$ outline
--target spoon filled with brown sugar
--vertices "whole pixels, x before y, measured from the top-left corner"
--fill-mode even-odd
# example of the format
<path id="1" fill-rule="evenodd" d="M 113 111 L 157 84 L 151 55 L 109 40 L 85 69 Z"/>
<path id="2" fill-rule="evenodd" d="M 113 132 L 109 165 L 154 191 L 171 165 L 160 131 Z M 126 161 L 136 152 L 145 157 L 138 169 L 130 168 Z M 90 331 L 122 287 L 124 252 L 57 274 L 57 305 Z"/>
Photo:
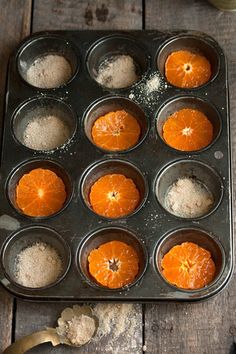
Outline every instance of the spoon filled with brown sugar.
<path id="1" fill-rule="evenodd" d="M 42 343 L 51 342 L 54 347 L 60 344 L 65 344 L 70 346 L 79 347 L 89 342 L 96 333 L 99 324 L 98 319 L 93 313 L 91 308 L 88 306 L 81 306 L 75 305 L 71 308 L 67 308 L 62 311 L 61 316 L 58 320 L 58 327 L 54 328 L 48 328 L 45 330 L 33 333 L 20 339 L 7 348 L 2 354 L 23 354 L 32 348 Z"/>

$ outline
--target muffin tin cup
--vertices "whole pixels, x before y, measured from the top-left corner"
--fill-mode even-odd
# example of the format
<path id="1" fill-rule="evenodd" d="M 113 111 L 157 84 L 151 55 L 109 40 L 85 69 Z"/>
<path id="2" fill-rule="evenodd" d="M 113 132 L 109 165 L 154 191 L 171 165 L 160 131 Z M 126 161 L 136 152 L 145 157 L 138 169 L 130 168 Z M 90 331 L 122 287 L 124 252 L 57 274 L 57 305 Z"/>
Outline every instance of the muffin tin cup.
<path id="1" fill-rule="evenodd" d="M 178 96 L 164 103 L 164 105 L 160 109 L 157 114 L 156 124 L 156 128 L 159 136 L 162 140 L 169 148 L 182 153 L 198 153 L 203 151 L 211 147 L 215 142 L 218 138 L 221 132 L 222 126 L 221 118 L 219 113 L 213 105 L 209 102 L 203 99 L 196 96 Z M 209 120 L 213 127 L 213 135 L 212 142 L 208 145 L 200 150 L 188 151 L 184 151 L 178 150 L 168 145 L 165 141 L 163 137 L 163 126 L 166 121 L 169 117 L 169 116 L 178 111 L 185 108 L 197 110 L 203 113 Z"/>
<path id="2" fill-rule="evenodd" d="M 193 35 L 183 34 L 184 35 L 179 35 L 169 39 L 165 42 L 159 50 L 156 56 L 156 64 L 158 69 L 164 78 L 165 76 L 165 63 L 169 55 L 173 52 L 180 50 L 185 50 L 205 56 L 211 64 L 211 68 L 212 74 L 210 80 L 206 83 L 198 87 L 193 88 L 189 89 L 183 88 L 178 88 L 185 91 L 192 90 L 196 90 L 209 84 L 215 79 L 219 72 L 220 60 L 216 50 L 215 46 L 212 41 L 207 40 L 203 37 Z M 171 85 L 170 83 L 167 84 Z"/>
<path id="3" fill-rule="evenodd" d="M 24 163 L 16 168 L 14 172 L 10 176 L 7 183 L 7 196 L 9 201 L 12 206 L 17 212 L 23 216 L 34 220 L 38 220 L 47 219 L 60 214 L 66 208 L 69 203 L 72 196 L 73 190 L 73 186 L 70 178 L 68 174 L 61 165 L 54 161 L 48 160 L 35 159 Z M 21 211 L 17 205 L 16 198 L 16 188 L 19 181 L 23 175 L 28 173 L 37 168 L 49 169 L 54 172 L 57 176 L 61 178 L 65 185 L 66 193 L 67 197 L 65 202 L 63 206 L 59 211 L 48 216 L 36 217 L 29 216 L 25 214 Z"/>
<path id="4" fill-rule="evenodd" d="M 24 133 L 27 126 L 32 121 L 36 118 L 43 118 L 49 116 L 54 116 L 60 119 L 63 124 L 67 127 L 69 132 L 69 136 L 67 140 L 61 145 L 56 146 L 51 149 L 47 149 L 41 150 L 37 149 L 36 151 L 44 151 L 49 152 L 53 150 L 58 149 L 68 144 L 74 135 L 77 129 L 77 118 L 75 114 L 70 107 L 70 106 L 60 100 L 53 97 L 47 96 L 42 97 L 36 97 L 25 102 L 19 107 L 17 109 L 13 116 L 12 124 L 12 128 L 13 134 L 16 140 L 27 148 L 34 150 L 26 145 L 24 141 Z"/>
<path id="5" fill-rule="evenodd" d="M 72 44 L 64 38 L 58 35 L 52 35 L 48 34 L 48 35 L 37 36 L 36 38 L 30 39 L 19 50 L 16 61 L 17 70 L 24 82 L 29 86 L 36 87 L 28 83 L 26 73 L 27 75 L 27 71 L 34 62 L 37 59 L 41 58 L 46 55 L 50 54 L 63 56 L 67 60 L 70 65 L 71 69 L 71 76 L 68 81 L 63 83 L 61 86 L 67 85 L 71 81 L 72 81 L 77 72 L 79 68 L 79 61 L 76 54 Z M 54 87 L 52 88 L 40 88 L 40 90 L 53 90 L 59 87 Z"/>
<path id="6" fill-rule="evenodd" d="M 60 234 L 54 230 L 45 226 L 38 225 L 34 226 L 26 227 L 14 233 L 8 238 L 3 246 L 1 254 L 1 260 L 3 269 L 6 276 L 11 283 L 15 286 L 27 291 L 41 291 L 55 286 L 61 282 L 66 275 L 69 269 L 71 262 L 71 255 L 70 248 Z M 62 261 L 62 265 L 63 269 L 61 275 L 52 283 L 42 287 L 33 288 L 24 286 L 18 283 L 15 275 L 16 267 L 16 259 L 20 252 L 29 247 L 37 243 L 38 242 L 42 242 L 51 246 L 57 251 Z"/>
<path id="7" fill-rule="evenodd" d="M 120 31 L 58 31 L 35 34 L 26 39 L 13 54 L 9 63 L 6 108 L 1 156 L 0 201 L 1 208 L 0 219 L 15 221 L 1 228 L 0 247 L 2 251 L 0 258 L 0 283 L 15 296 L 34 301 L 39 301 L 113 302 L 201 301 L 216 295 L 228 284 L 233 268 L 233 235 L 232 194 L 227 67 L 224 53 L 216 41 L 205 34 L 192 31 L 165 32 L 151 31 L 132 31 L 128 33 Z M 23 174 L 39 167 L 52 169 L 64 181 L 67 191 L 67 199 L 65 205 L 58 213 L 44 218 L 42 227 L 55 231 L 65 240 L 70 250 L 72 262 L 64 277 L 54 286 L 39 290 L 29 289 L 18 286 L 6 271 L 8 242 L 14 236 L 43 222 L 40 218 L 28 217 L 18 210 L 15 201 L 15 186 Z M 182 240 L 178 232 L 186 234 L 185 229 L 192 230 L 201 236 L 189 239 L 211 251 L 218 268 L 215 280 L 208 286 L 198 291 L 183 291 L 166 282 L 159 271 L 156 261 L 157 253 L 161 255 L 176 242 Z M 88 274 L 87 261 L 88 251 L 113 238 L 114 230 L 119 239 L 134 246 L 139 254 L 141 265 L 140 272 L 133 283 L 121 289 L 113 290 L 98 285 Z M 27 84 L 17 67 L 35 56 L 34 44 L 41 50 L 36 54 L 42 56 L 49 42 L 48 37 L 61 38 L 63 45 L 74 53 L 74 75 L 70 82 L 56 89 L 40 89 Z M 167 115 L 186 106 L 198 109 L 207 115 L 214 128 L 214 138 L 207 148 L 191 152 L 178 151 L 168 146 L 162 139 L 162 128 Z M 104 174 L 119 173 L 133 179 L 141 195 L 140 203 L 133 213 L 120 218 L 106 218 L 95 213 L 88 202 L 91 185 Z M 45 107 L 49 101 L 57 106 L 70 127 L 71 139 L 62 147 L 47 151 L 35 151 L 21 144 L 21 135 L 27 122 L 28 112 L 37 110 L 38 105 Z M 95 146 L 91 138 L 91 128 L 98 116 L 117 109 L 125 109 L 137 119 L 141 128 L 141 135 L 137 144 L 126 151 L 107 151 Z M 197 49 L 211 61 L 214 75 L 206 85 L 192 89 L 180 89 L 168 84 L 163 76 L 164 61 L 168 54 L 183 45 L 185 49 Z M 191 177 L 195 175 L 214 195 L 215 203 L 206 215 L 196 218 L 181 218 L 172 214 L 162 206 L 164 196 L 170 184 L 186 174 Z M 115 90 L 99 85 L 94 78 L 99 65 L 105 58 L 117 53 L 132 55 L 140 70 L 140 80 L 129 87 Z M 155 76 L 155 88 L 148 86 Z M 157 198 L 155 191 L 158 183 L 159 189 Z"/>
<path id="8" fill-rule="evenodd" d="M 110 58 L 115 55 L 129 55 L 134 61 L 136 68 L 136 72 L 138 79 L 130 86 L 134 86 L 136 84 L 140 81 L 147 71 L 149 67 L 149 56 L 143 47 L 135 41 L 132 37 L 121 35 L 113 35 L 101 39 L 96 42 L 89 50 L 87 58 L 87 69 L 89 73 L 91 78 L 98 84 L 99 84 L 96 80 L 98 73 L 99 67 L 105 60 Z M 111 88 L 104 86 L 107 89 L 114 91 L 124 90 L 130 87 L 129 86 L 120 88 Z"/>
<path id="9" fill-rule="evenodd" d="M 146 116 L 144 112 L 139 105 L 128 99 L 122 96 L 110 96 L 99 100 L 95 102 L 89 107 L 84 116 L 84 130 L 87 137 L 93 145 L 105 152 L 109 153 L 124 153 L 130 151 L 138 146 L 142 143 L 146 136 L 148 132 L 149 127 L 149 123 Z M 110 112 L 119 110 L 124 110 L 135 118 L 140 126 L 141 132 L 138 142 L 133 146 L 128 149 L 124 150 L 120 150 L 114 151 L 106 150 L 96 145 L 93 141 L 92 135 L 91 133 L 93 125 L 98 118 Z"/>
<path id="10" fill-rule="evenodd" d="M 122 290 L 126 290 L 132 286 L 138 283 L 142 277 L 146 269 L 147 265 L 147 252 L 145 247 L 133 232 L 125 228 L 112 226 L 100 229 L 95 231 L 91 234 L 86 237 L 82 242 L 79 248 L 76 256 L 76 260 L 78 269 L 86 280 L 90 286 L 97 288 L 101 288 L 105 290 L 115 292 L 119 292 Z M 110 289 L 101 285 L 93 278 L 89 272 L 88 259 L 90 252 L 105 243 L 106 243 L 111 241 L 120 241 L 125 243 L 129 245 L 134 248 L 137 253 L 139 260 L 139 271 L 135 278 L 133 282 L 121 288 L 114 289 Z"/>
<path id="11" fill-rule="evenodd" d="M 133 215 L 138 212 L 145 202 L 148 194 L 148 185 L 144 177 L 137 167 L 133 165 L 129 162 L 124 160 L 118 159 L 108 159 L 99 162 L 90 167 L 85 174 L 82 180 L 81 187 L 81 195 L 85 204 L 91 211 L 97 215 L 93 210 L 90 204 L 89 198 L 89 194 L 92 186 L 99 178 L 108 174 L 122 174 L 126 177 L 132 179 L 140 193 L 140 200 L 138 205 L 135 210 L 131 213 L 122 217 L 116 218 L 108 218 L 104 216 L 100 215 L 98 217 L 110 220 L 114 220 L 131 217 Z"/>
<path id="12" fill-rule="evenodd" d="M 178 160 L 170 164 L 163 169 L 158 176 L 154 185 L 154 191 L 156 195 L 157 199 L 160 204 L 167 212 L 172 214 L 177 218 L 190 220 L 193 219 L 200 219 L 208 216 L 216 210 L 219 206 L 223 196 L 223 184 L 220 177 L 214 169 L 202 162 L 197 160 L 191 161 L 187 159 L 183 160 Z M 185 178 L 191 178 L 203 184 L 206 188 L 212 195 L 214 201 L 212 206 L 207 213 L 197 217 L 188 218 L 179 216 L 175 214 L 167 208 L 165 199 L 169 189 L 178 179 L 187 177 Z"/>
<path id="13" fill-rule="evenodd" d="M 157 271 L 161 276 L 166 283 L 170 286 L 181 291 L 189 293 L 197 293 L 202 291 L 203 289 L 207 291 L 211 286 L 215 284 L 222 274 L 225 266 L 225 254 L 224 250 L 222 246 L 215 236 L 210 235 L 207 231 L 195 227 L 189 228 L 185 227 L 172 231 L 165 236 L 163 238 L 159 243 L 156 248 L 154 258 L 154 265 Z M 203 248 L 209 251 L 214 262 L 216 267 L 215 275 L 213 281 L 207 285 L 203 288 L 198 289 L 194 290 L 183 289 L 176 286 L 170 283 L 165 278 L 162 272 L 161 262 L 165 254 L 169 252 L 171 248 L 177 245 L 180 245 L 185 242 L 190 242 L 194 243 Z"/>

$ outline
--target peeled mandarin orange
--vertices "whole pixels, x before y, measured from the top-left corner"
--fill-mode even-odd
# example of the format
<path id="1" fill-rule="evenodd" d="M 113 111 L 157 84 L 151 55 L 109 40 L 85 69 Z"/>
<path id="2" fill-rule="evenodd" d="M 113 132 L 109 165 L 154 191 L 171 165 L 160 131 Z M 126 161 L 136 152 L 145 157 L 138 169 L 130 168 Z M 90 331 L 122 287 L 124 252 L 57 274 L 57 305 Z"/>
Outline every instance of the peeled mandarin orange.
<path id="1" fill-rule="evenodd" d="M 163 137 L 166 143 L 170 146 L 178 150 L 185 151 L 194 151 L 199 150 L 207 146 L 212 142 L 213 136 L 213 127 L 211 123 L 205 115 L 205 114 L 200 111 L 193 109 L 185 108 L 176 112 L 169 116 L 163 126 Z"/>
<path id="2" fill-rule="evenodd" d="M 135 184 L 132 179 L 128 178 L 121 174 L 108 174 L 100 178 L 92 185 L 89 197 L 91 206 L 94 211 L 98 214 L 107 217 L 112 218 L 116 218 L 124 216 L 129 214 L 133 212 L 137 206 L 140 199 L 140 195 L 138 190 Z"/>
<path id="3" fill-rule="evenodd" d="M 165 75 L 168 82 L 175 86 L 182 88 L 191 88 L 198 87 L 206 83 L 210 80 L 211 76 L 211 67 L 210 63 L 207 58 L 200 54 L 185 50 L 180 50 L 172 53 L 168 56 L 165 65 Z"/>
<path id="4" fill-rule="evenodd" d="M 37 168 L 32 170 L 28 173 L 22 176 L 17 185 L 16 190 L 16 203 L 19 209 L 26 215 L 36 217 L 43 217 L 51 215 L 57 212 L 62 208 L 64 203 L 66 199 L 66 192 L 64 183 L 61 178 L 57 176 L 54 172 L 48 169 Z"/>
<path id="5" fill-rule="evenodd" d="M 193 290 L 195 289 L 199 289 L 209 284 L 214 278 L 216 269 L 215 264 L 211 257 L 211 253 L 207 250 L 191 242 L 185 242 L 180 245 L 172 247 L 168 253 L 166 253 L 161 262 L 161 264 L 163 275 L 171 284 L 175 285 L 180 288 Z"/>
<path id="6" fill-rule="evenodd" d="M 99 147 L 107 150 L 114 151 L 119 151 L 126 150 L 134 146 L 138 142 L 140 135 L 141 130 L 136 118 L 131 115 L 124 110 L 119 110 L 114 112 L 110 112 L 98 118 L 95 122 L 92 128 L 92 137 L 95 144 Z"/>
<path id="7" fill-rule="evenodd" d="M 95 278 L 98 283 L 106 287 L 113 289 L 120 288 L 131 283 L 135 278 L 138 273 L 139 269 L 139 259 L 137 253 L 133 247 L 123 242 L 114 240 L 101 245 L 98 249 L 95 249 L 91 251 L 88 258 L 89 266 L 89 271 L 91 275 Z"/>

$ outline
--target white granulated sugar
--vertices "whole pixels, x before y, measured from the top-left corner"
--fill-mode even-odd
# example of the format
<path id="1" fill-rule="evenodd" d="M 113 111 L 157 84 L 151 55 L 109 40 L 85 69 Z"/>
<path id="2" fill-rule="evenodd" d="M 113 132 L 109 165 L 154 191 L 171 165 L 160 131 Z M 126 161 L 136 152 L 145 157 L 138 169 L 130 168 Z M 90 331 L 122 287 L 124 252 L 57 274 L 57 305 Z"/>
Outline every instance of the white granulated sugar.
<path id="1" fill-rule="evenodd" d="M 27 287 L 36 288 L 46 286 L 56 281 L 61 274 L 63 270 L 62 261 L 56 250 L 51 246 L 45 243 L 41 242 L 37 242 L 37 243 L 22 250 L 17 256 L 15 262 L 15 276 L 17 283 Z"/>
<path id="2" fill-rule="evenodd" d="M 104 336 L 106 342 L 109 341 L 109 345 L 104 348 L 104 353 L 111 354 L 119 354 L 117 353 L 127 354 L 141 352 L 142 348 L 142 338 L 140 335 L 140 327 L 142 324 L 142 313 L 140 305 L 126 304 L 96 304 L 93 310 L 94 315 L 98 317 L 99 323 L 99 327 L 93 341 L 97 342 L 101 341 Z"/>
<path id="3" fill-rule="evenodd" d="M 66 338 L 74 345 L 82 345 L 88 342 L 92 337 L 94 333 L 96 328 L 95 324 L 95 320 L 91 317 L 82 314 L 81 316 L 77 316 L 72 318 L 71 320 L 67 321 L 66 328 Z"/>
<path id="4" fill-rule="evenodd" d="M 26 81 L 30 84 L 36 87 L 41 88 L 45 88 L 49 89 L 52 88 L 56 88 L 66 83 L 71 78 L 72 74 L 72 70 L 70 65 L 68 61 L 61 55 L 49 54 L 42 57 L 36 59 L 29 68 L 26 73 Z"/>
<path id="5" fill-rule="evenodd" d="M 96 81 L 102 85 L 109 88 L 116 88 L 114 89 L 124 88 L 130 86 L 136 82 L 138 78 L 136 71 L 136 66 L 134 62 L 133 58 L 128 55 L 115 55 L 108 59 L 106 59 L 101 63 L 99 67 L 97 76 Z"/>
<path id="6" fill-rule="evenodd" d="M 187 218 L 198 217 L 203 215 L 207 213 L 210 209 L 214 201 L 213 197 L 210 191 L 200 182 L 194 179 L 185 177 L 177 180 L 169 189 L 166 196 L 165 201 L 166 206 L 169 211 L 178 216 Z"/>
<path id="7" fill-rule="evenodd" d="M 35 150 L 49 150 L 54 149 L 62 145 L 69 139 L 70 135 L 69 128 L 59 117 L 52 115 L 41 117 L 37 117 L 33 119 L 27 125 L 25 130 L 23 134 L 23 144 L 28 147 Z"/>

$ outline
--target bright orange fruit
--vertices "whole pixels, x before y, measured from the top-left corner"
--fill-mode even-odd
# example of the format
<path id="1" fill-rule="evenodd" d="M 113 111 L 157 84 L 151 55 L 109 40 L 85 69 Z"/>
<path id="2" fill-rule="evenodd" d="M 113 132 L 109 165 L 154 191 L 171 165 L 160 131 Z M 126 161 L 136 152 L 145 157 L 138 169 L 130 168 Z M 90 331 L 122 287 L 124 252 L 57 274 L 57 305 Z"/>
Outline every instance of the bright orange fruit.
<path id="1" fill-rule="evenodd" d="M 214 278 L 216 269 L 215 264 L 211 257 L 211 253 L 205 249 L 191 242 L 185 242 L 180 245 L 174 246 L 163 258 L 161 262 L 164 277 L 172 284 L 173 284 L 180 288 L 187 289 L 192 289 L 192 290 L 201 288 L 209 284 Z"/>
<path id="2" fill-rule="evenodd" d="M 95 278 L 98 283 L 106 287 L 115 289 L 120 288 L 131 283 L 135 278 L 138 273 L 139 269 L 139 259 L 137 253 L 133 247 L 123 242 L 117 241 L 114 240 L 101 245 L 98 249 L 95 249 L 91 251 L 88 258 L 89 266 L 89 271 L 91 275 Z"/>
<path id="3" fill-rule="evenodd" d="M 192 88 L 200 86 L 206 83 L 210 80 L 211 76 L 211 66 L 209 61 L 202 55 L 185 50 L 181 50 L 173 52 L 169 55 L 165 63 L 165 75 L 168 82 L 175 86 L 183 88 Z"/>
<path id="4" fill-rule="evenodd" d="M 138 190 L 135 184 L 132 179 L 128 178 L 121 174 L 109 174 L 100 178 L 92 185 L 89 197 L 91 206 L 96 213 L 103 216 L 111 218 L 116 218 L 124 216 L 129 214 L 133 212 L 137 206 L 140 199 L 140 195 Z"/>
<path id="5" fill-rule="evenodd" d="M 119 110 L 114 112 L 110 112 L 98 118 L 95 122 L 92 128 L 92 137 L 95 144 L 99 147 L 107 150 L 114 151 L 119 151 L 126 150 L 134 146 L 138 142 L 140 135 L 141 130 L 139 125 L 135 117 L 128 113 L 124 110 Z"/>
<path id="6" fill-rule="evenodd" d="M 197 110 L 188 108 L 184 108 L 168 117 L 166 121 L 163 126 L 163 137 L 166 143 L 170 146 L 178 150 L 185 151 L 194 151 L 199 150 L 207 146 L 212 142 L 213 136 L 213 127 L 211 123 L 205 115 L 201 112 Z"/>
<path id="7" fill-rule="evenodd" d="M 43 217 L 51 215 L 55 213 L 61 209 L 66 199 L 66 192 L 64 183 L 61 178 L 57 176 L 54 172 L 48 169 L 37 168 L 32 170 L 28 173 L 24 175 L 20 179 L 16 188 L 16 203 L 19 209 L 26 215 L 36 217 Z"/>

